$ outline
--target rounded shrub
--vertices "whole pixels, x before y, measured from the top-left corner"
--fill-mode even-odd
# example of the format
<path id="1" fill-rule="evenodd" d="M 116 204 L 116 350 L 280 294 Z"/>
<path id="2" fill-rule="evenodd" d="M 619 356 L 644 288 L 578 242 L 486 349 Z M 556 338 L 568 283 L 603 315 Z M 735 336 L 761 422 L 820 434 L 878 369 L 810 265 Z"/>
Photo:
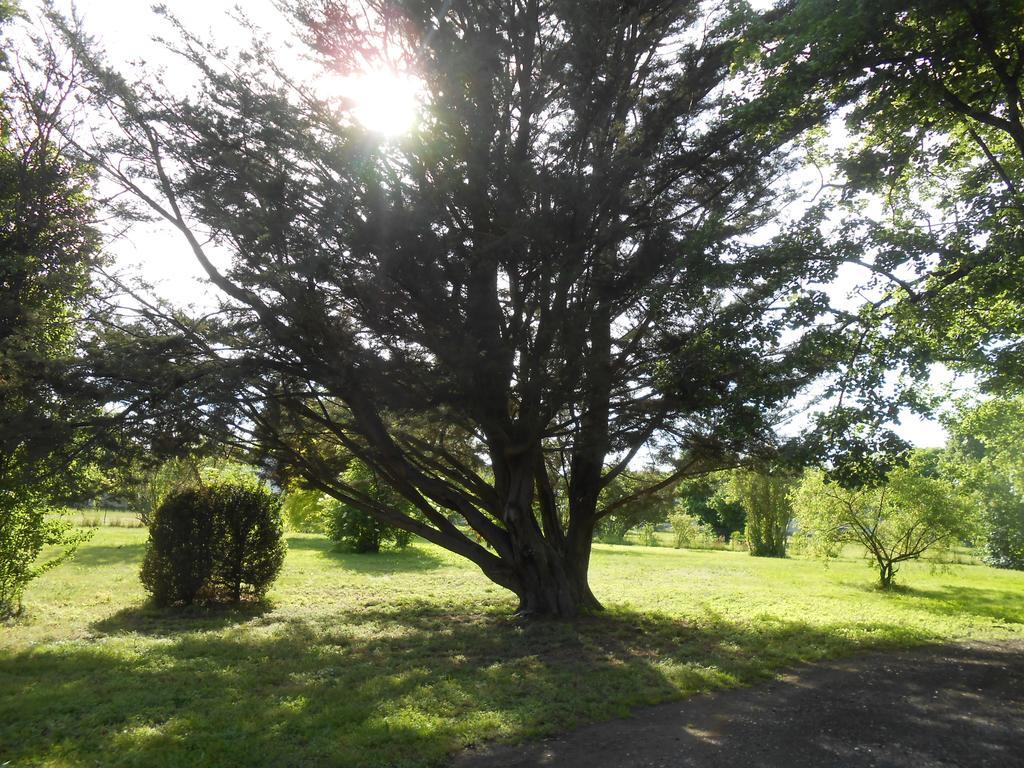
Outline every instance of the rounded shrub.
<path id="1" fill-rule="evenodd" d="M 411 540 L 411 534 L 407 531 L 386 524 L 374 518 L 365 512 L 341 503 L 335 503 L 329 511 L 326 524 L 328 537 L 338 545 L 343 548 L 356 553 L 378 553 L 384 543 L 390 543 L 399 548 L 407 547 Z"/>
<path id="2" fill-rule="evenodd" d="M 215 510 L 215 550 L 210 585 L 217 595 L 223 595 L 235 603 L 246 597 L 261 599 L 281 571 L 285 555 L 285 548 L 279 498 L 265 488 L 248 484 L 219 484 L 206 488 L 212 497 Z"/>
<path id="3" fill-rule="evenodd" d="M 398 548 L 407 547 L 411 540 L 411 534 L 403 529 L 397 528 L 379 520 L 362 510 L 339 501 L 328 502 L 325 517 L 325 527 L 328 537 L 341 548 L 358 553 L 378 553 L 384 543 L 389 543 Z M 379 506 L 396 510 L 408 516 L 416 516 L 415 506 L 400 494 L 371 468 L 357 460 L 353 460 L 343 476 L 344 482 L 372 500 Z"/>
<path id="4" fill-rule="evenodd" d="M 285 554 L 279 499 L 267 489 L 250 483 L 220 483 L 176 492 L 167 497 L 154 514 L 141 574 L 142 583 L 158 605 L 190 604 L 199 600 L 239 602 L 246 598 L 261 599 L 281 570 Z"/>
<path id="5" fill-rule="evenodd" d="M 152 514 L 149 530 L 149 538 L 141 572 L 141 582 L 159 606 L 178 603 L 191 604 L 198 598 L 207 584 L 212 571 L 214 520 L 205 488 L 190 488 L 169 494 Z"/>

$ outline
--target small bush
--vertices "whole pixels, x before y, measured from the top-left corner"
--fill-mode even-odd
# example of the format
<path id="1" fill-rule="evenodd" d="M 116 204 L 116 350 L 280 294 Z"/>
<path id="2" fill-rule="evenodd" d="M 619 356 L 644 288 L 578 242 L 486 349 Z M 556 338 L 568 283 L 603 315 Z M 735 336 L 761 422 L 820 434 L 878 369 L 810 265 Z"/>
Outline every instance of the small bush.
<path id="1" fill-rule="evenodd" d="M 675 548 L 708 548 L 715 540 L 714 530 L 707 524 L 694 515 L 681 511 L 677 511 L 671 515 L 669 519 L 672 526 Z"/>
<path id="2" fill-rule="evenodd" d="M 638 533 L 639 543 L 643 546 L 654 547 L 659 545 L 655 524 L 651 523 L 647 523 L 642 525 L 641 525 Z"/>
<path id="3" fill-rule="evenodd" d="M 58 511 L 47 506 L 44 499 L 28 493 L 17 494 L 0 491 L 0 620 L 22 613 L 22 600 L 25 589 L 31 581 L 71 557 L 79 545 L 88 539 L 93 533 L 74 532 L 70 524 L 61 518 Z M 40 558 L 44 548 L 58 547 L 57 553 L 47 558 Z"/>
<path id="4" fill-rule="evenodd" d="M 238 602 L 247 595 L 260 600 L 276 578 L 283 564 L 285 553 L 279 499 L 267 490 L 259 487 L 226 483 L 212 486 L 208 490 L 215 499 L 217 512 L 215 520 L 215 548 L 210 585 L 217 594 L 226 594 L 231 601 Z"/>
<path id="5" fill-rule="evenodd" d="M 357 553 L 378 553 L 384 543 L 390 543 L 399 548 L 407 547 L 412 537 L 410 533 L 382 522 L 362 510 L 337 501 L 326 500 L 325 526 L 328 537 L 344 548 Z M 412 503 L 400 494 L 373 470 L 358 460 L 353 460 L 343 476 L 345 484 L 361 493 L 380 506 L 396 510 L 408 516 L 416 516 L 416 510 Z"/>
<path id="6" fill-rule="evenodd" d="M 344 548 L 357 553 L 378 553 L 384 543 L 390 543 L 399 548 L 407 547 L 411 540 L 411 534 L 407 531 L 390 526 L 372 517 L 367 513 L 336 501 L 329 509 L 326 525 L 328 537 Z"/>
<path id="7" fill-rule="evenodd" d="M 278 498 L 264 488 L 250 484 L 221 483 L 198 488 L 190 488 L 169 495 L 153 515 L 149 540 L 141 574 L 142 583 L 158 605 L 189 604 L 201 600 L 240 602 L 244 597 L 262 598 L 280 570 L 285 554 Z"/>
<path id="8" fill-rule="evenodd" d="M 739 530 L 732 533 L 729 538 L 729 548 L 735 551 L 749 551 L 749 547 L 744 530 Z"/>

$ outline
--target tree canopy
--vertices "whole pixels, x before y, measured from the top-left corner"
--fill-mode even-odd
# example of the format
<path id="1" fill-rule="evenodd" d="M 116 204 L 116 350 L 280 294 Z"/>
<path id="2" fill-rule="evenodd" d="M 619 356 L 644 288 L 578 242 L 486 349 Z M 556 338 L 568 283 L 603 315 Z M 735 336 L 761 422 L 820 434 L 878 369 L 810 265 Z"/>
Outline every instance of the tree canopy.
<path id="1" fill-rule="evenodd" d="M 152 80 L 133 84 L 104 65 L 84 36 L 63 22 L 69 44 L 90 73 L 81 84 L 115 125 L 106 142 L 81 149 L 150 212 L 171 223 L 224 298 L 220 313 L 198 319 L 152 306 L 105 335 L 110 349 L 132 350 L 96 375 L 132 413 L 197 412 L 238 439 L 247 432 L 293 466 L 311 486 L 473 560 L 490 578 L 519 595 L 523 612 L 564 615 L 598 606 L 585 577 L 594 527 L 612 508 L 599 506 L 601 494 L 645 446 L 662 446 L 681 458 L 664 484 L 777 446 L 773 426 L 778 410 L 851 348 L 846 338 L 815 322 L 826 303 L 809 281 L 829 281 L 837 266 L 806 233 L 769 236 L 785 201 L 786 147 L 807 122 L 765 120 L 755 81 L 744 83 L 734 61 L 743 33 L 758 17 L 741 6 L 710 10 L 701 2 L 552 2 L 435 4 L 411 0 L 399 3 L 287 2 L 313 58 L 334 76 L 390 66 L 422 81 L 424 112 L 417 131 L 385 143 L 354 120 L 344 100 L 326 98 L 282 69 L 274 49 L 258 38 L 242 52 L 221 51 L 180 28 L 176 49 L 200 77 L 196 91 L 180 98 Z M 383 507 L 344 481 L 335 458 L 342 452 L 356 457 L 416 506 L 416 517 Z M 476 534 L 472 537 L 449 522 L 448 512 L 460 514 Z"/>
<path id="2" fill-rule="evenodd" d="M 980 509 L 986 536 L 988 562 L 1001 567 L 1024 568 L 1024 434 L 1024 396 L 1012 398 L 994 399 L 978 403 L 961 405 L 945 422 L 951 436 L 942 458 L 942 471 L 958 483 L 960 490 Z"/>
<path id="3" fill-rule="evenodd" d="M 822 142 L 817 155 L 824 187 L 838 188 L 825 208 L 847 205 L 845 217 L 831 239 L 836 252 L 854 256 L 875 274 L 882 296 L 865 307 L 865 316 L 886 368 L 909 356 L 922 362 L 940 361 L 960 370 L 981 373 L 988 386 L 1018 391 L 1024 381 L 1024 312 L 1020 289 L 1024 276 L 1024 47 L 1024 6 L 1017 0 L 942 0 L 924 3 L 797 0 L 767 30 L 756 49 L 761 69 L 778 87 L 774 90 L 780 108 L 843 117 L 849 142 Z"/>

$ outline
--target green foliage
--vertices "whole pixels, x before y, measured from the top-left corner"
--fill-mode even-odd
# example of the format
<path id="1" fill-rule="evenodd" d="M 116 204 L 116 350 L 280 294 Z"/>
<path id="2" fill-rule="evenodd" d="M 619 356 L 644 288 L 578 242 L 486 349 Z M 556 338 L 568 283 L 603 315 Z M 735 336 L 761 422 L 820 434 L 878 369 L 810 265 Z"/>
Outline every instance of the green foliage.
<path id="1" fill-rule="evenodd" d="M 70 496 L 82 474 L 89 448 L 79 422 L 96 414 L 83 376 L 71 370 L 79 334 L 76 326 L 91 295 L 90 270 L 98 258 L 98 235 L 92 224 L 94 218 L 87 169 L 65 156 L 54 138 L 53 124 L 65 100 L 55 80 L 28 91 L 8 57 L 8 39 L 0 40 L 0 79 L 5 85 L 0 97 L 0 616 L 21 611 L 25 584 L 69 557 L 83 538 L 55 517 L 54 505 Z M 16 4 L 0 1 L 0 28 L 14 14 Z M 58 546 L 59 553 L 39 562 L 44 546 Z"/>
<path id="2" fill-rule="evenodd" d="M 198 600 L 228 601 L 239 602 L 245 597 L 261 599 L 280 570 L 284 557 L 279 500 L 265 488 L 248 484 L 222 483 L 186 489 L 169 495 L 156 512 L 150 525 L 150 536 L 141 572 L 142 583 L 158 605 L 191 604 Z"/>
<path id="3" fill-rule="evenodd" d="M 653 532 L 654 525 L 666 522 L 672 507 L 672 496 L 667 492 L 639 494 L 643 489 L 654 485 L 664 479 L 664 475 L 652 470 L 636 471 L 626 470 L 613 479 L 601 493 L 600 502 L 601 509 L 613 509 L 614 511 L 601 517 L 595 528 L 595 535 L 598 540 L 607 543 L 620 544 L 625 542 L 627 534 L 634 529 L 649 526 Z M 648 540 L 654 538 L 648 534 Z"/>
<path id="4" fill-rule="evenodd" d="M 656 526 L 652 523 L 646 523 L 640 526 L 638 533 L 638 540 L 641 545 L 651 547 L 658 546 L 659 544 Z"/>
<path id="5" fill-rule="evenodd" d="M 133 465 L 122 471 L 120 482 L 115 482 L 113 490 L 118 491 L 124 496 L 146 525 L 150 524 L 154 512 L 169 495 L 192 488 L 208 485 L 230 484 L 257 488 L 264 483 L 253 465 L 221 457 L 199 457 L 188 454 L 167 459 L 156 465 Z"/>
<path id="6" fill-rule="evenodd" d="M 79 546 L 91 536 L 91 532 L 74 531 L 69 523 L 60 519 L 58 510 L 48 507 L 44 496 L 35 496 L 23 491 L 13 494 L 0 490 L 0 620 L 21 613 L 23 608 L 22 601 L 25 589 L 30 582 L 71 557 Z M 44 547 L 57 547 L 58 552 L 40 560 Z"/>
<path id="7" fill-rule="evenodd" d="M 742 506 L 746 513 L 745 537 L 751 555 L 769 557 L 785 557 L 788 528 L 793 518 L 793 511 L 789 498 L 789 494 L 794 484 L 792 479 L 787 476 L 750 470 L 736 470 L 730 473 L 722 492 L 726 499 Z"/>
<path id="8" fill-rule="evenodd" d="M 227 594 L 233 602 L 240 602 L 245 595 L 260 600 L 277 577 L 283 564 L 285 553 L 279 498 L 268 490 L 251 482 L 219 482 L 208 487 L 216 520 L 213 566 L 209 579 L 209 585 L 215 595 Z"/>
<path id="9" fill-rule="evenodd" d="M 382 544 L 390 543 L 399 548 L 407 547 L 412 537 L 409 532 L 386 523 L 357 506 L 335 500 L 328 500 L 326 515 L 326 532 L 329 538 L 341 546 L 357 553 L 375 553 L 380 551 Z M 359 493 L 374 505 L 382 507 L 397 515 L 415 516 L 415 510 L 411 503 L 380 478 L 377 473 L 358 460 L 353 460 L 344 476 L 345 484 Z"/>
<path id="10" fill-rule="evenodd" d="M 676 499 L 684 506 L 687 513 L 696 517 L 711 527 L 716 535 L 731 541 L 733 533 L 744 529 L 746 521 L 746 514 L 742 505 L 729 499 L 722 493 L 723 485 L 728 481 L 728 473 L 712 473 L 682 482 L 674 492 Z"/>
<path id="11" fill-rule="evenodd" d="M 328 499 L 321 492 L 304 488 L 297 484 L 293 483 L 286 488 L 282 500 L 282 514 L 287 530 L 305 533 L 324 533 L 325 529 L 327 513 L 331 505 L 327 503 Z"/>
<path id="12" fill-rule="evenodd" d="M 197 469 L 200 482 L 206 485 L 216 485 L 227 484 L 252 488 L 262 487 L 263 482 L 256 467 L 251 464 L 225 458 L 210 457 L 198 462 Z"/>
<path id="13" fill-rule="evenodd" d="M 940 464 L 943 473 L 954 479 L 963 493 L 969 494 L 970 502 L 980 510 L 986 540 L 987 562 L 999 567 L 1024 569 L 1024 395 L 1013 398 L 997 398 L 973 405 L 962 406 L 945 424 L 951 435 Z"/>
<path id="14" fill-rule="evenodd" d="M 141 581 L 157 605 L 190 604 L 196 600 L 206 586 L 213 567 L 215 513 L 207 489 L 189 488 L 170 495 L 156 510 L 149 525 L 149 540 L 141 571 Z"/>
<path id="15" fill-rule="evenodd" d="M 880 586 L 890 588 L 901 563 L 921 557 L 926 551 L 943 549 L 973 537 L 977 530 L 977 522 L 953 485 L 947 480 L 926 474 L 916 455 L 908 467 L 894 470 L 885 485 L 849 490 L 829 481 L 820 470 L 807 471 L 793 495 L 793 502 L 802 534 L 810 536 L 816 553 L 827 558 L 835 558 L 844 543 L 854 542 L 864 547 L 871 562 L 878 569 Z"/>
<path id="16" fill-rule="evenodd" d="M 174 457 L 156 466 L 136 471 L 131 478 L 125 481 L 123 491 L 144 524 L 149 525 L 152 521 L 155 512 L 168 496 L 199 485 L 201 481 L 197 462 L 190 457 Z"/>
<path id="17" fill-rule="evenodd" d="M 765 28 L 766 37 L 749 47 L 758 52 L 757 65 L 773 84 L 779 113 L 813 121 L 823 114 L 843 114 L 849 136 L 835 152 L 820 144 L 813 153 L 819 168 L 835 167 L 835 177 L 826 179 L 837 193 L 822 209 L 846 207 L 843 223 L 835 229 L 830 246 L 838 259 L 854 257 L 875 274 L 881 298 L 864 308 L 865 345 L 875 345 L 884 368 L 901 361 L 915 377 L 927 375 L 927 362 L 939 359 L 960 370 L 980 371 L 989 386 L 1018 391 L 1024 384 L 1024 309 L 1020 287 L 1024 279 L 1024 196 L 1024 111 L 1020 100 L 1024 84 L 1024 12 L 1019 1 L 906 3 L 901 0 L 797 0 Z M 879 202 L 885 217 L 864 215 Z"/>
<path id="18" fill-rule="evenodd" d="M 675 548 L 707 548 L 715 541 L 715 531 L 702 519 L 681 509 L 678 509 L 668 517 L 672 527 Z"/>

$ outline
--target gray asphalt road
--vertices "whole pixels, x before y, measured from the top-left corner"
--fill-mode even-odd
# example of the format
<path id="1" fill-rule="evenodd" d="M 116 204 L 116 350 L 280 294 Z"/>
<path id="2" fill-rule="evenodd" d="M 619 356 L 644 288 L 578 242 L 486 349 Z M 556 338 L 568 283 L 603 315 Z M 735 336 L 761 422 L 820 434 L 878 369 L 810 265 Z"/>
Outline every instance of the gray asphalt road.
<path id="1" fill-rule="evenodd" d="M 975 643 L 869 655 L 801 667 L 765 686 L 719 692 L 643 709 L 626 719 L 591 725 L 543 742 L 522 746 L 484 747 L 459 754 L 451 768 L 530 768 L 537 766 L 568 768 L 668 768 L 728 766 L 732 768 L 821 768 L 825 766 L 875 766 L 889 768 L 925 768 L 952 766 L 1024 768 L 1024 641 L 1001 643 Z"/>

